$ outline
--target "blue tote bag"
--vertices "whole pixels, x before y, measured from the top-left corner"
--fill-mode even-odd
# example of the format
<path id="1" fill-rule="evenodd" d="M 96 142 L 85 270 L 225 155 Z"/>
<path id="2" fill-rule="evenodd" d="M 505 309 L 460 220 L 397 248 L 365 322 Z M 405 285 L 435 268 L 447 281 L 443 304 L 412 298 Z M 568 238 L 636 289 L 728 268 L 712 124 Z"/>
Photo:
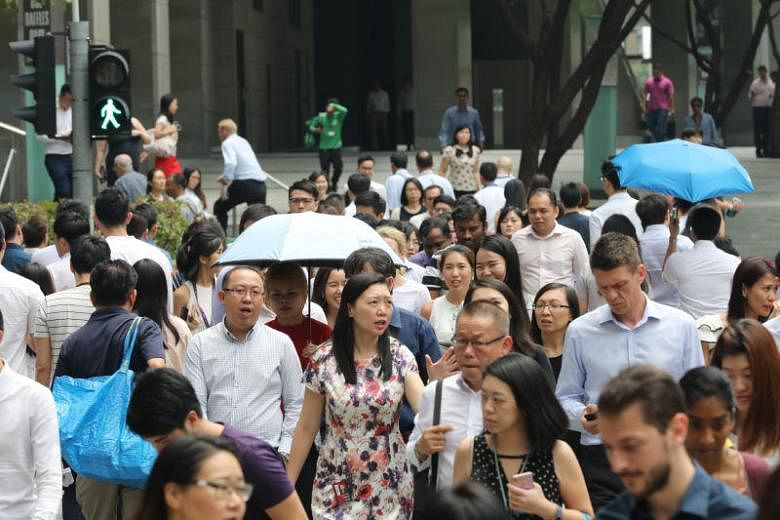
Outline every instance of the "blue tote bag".
<path id="1" fill-rule="evenodd" d="M 134 374 L 129 365 L 136 341 L 141 318 L 137 316 L 132 322 L 124 340 L 123 360 L 119 370 L 111 376 L 98 376 L 90 378 L 75 378 L 68 376 L 59 376 L 55 379 L 53 390 L 58 415 L 62 455 L 66 462 L 79 474 L 92 479 L 139 488 L 143 488 L 157 454 L 152 445 L 131 431 L 126 424 L 126 414 L 132 390 Z"/>

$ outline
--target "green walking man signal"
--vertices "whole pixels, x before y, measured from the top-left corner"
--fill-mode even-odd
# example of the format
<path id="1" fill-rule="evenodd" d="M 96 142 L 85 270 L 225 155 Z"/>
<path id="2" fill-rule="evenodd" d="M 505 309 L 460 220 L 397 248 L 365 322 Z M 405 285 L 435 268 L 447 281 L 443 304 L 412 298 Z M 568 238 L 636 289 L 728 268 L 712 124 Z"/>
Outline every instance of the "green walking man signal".
<path id="1" fill-rule="evenodd" d="M 118 115 L 123 115 L 121 110 L 117 109 L 112 98 L 107 98 L 104 104 L 100 110 L 100 116 L 102 120 L 100 127 L 103 130 L 108 130 L 110 124 L 116 129 L 120 129 L 120 125 L 115 116 Z"/>

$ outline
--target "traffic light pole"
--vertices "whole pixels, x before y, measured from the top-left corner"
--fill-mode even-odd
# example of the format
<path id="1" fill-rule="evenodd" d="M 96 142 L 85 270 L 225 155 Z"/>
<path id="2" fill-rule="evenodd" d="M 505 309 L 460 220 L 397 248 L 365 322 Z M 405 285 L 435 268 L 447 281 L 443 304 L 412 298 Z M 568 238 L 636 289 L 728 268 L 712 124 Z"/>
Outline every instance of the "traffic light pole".
<path id="1" fill-rule="evenodd" d="M 92 164 L 92 157 L 89 115 L 89 70 L 88 66 L 89 46 L 89 22 L 81 21 L 73 21 L 69 28 L 71 79 L 71 86 L 73 98 L 72 109 L 72 133 L 74 198 L 91 206 L 93 195 Z"/>

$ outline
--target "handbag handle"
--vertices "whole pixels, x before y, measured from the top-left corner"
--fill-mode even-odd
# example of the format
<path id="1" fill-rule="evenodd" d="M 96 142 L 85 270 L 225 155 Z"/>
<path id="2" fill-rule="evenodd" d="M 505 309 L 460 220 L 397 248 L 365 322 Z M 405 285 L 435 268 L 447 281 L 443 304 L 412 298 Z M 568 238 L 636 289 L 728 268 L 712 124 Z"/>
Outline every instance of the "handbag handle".
<path id="1" fill-rule="evenodd" d="M 440 422 L 443 382 L 443 379 L 439 379 L 436 384 L 433 418 L 432 426 L 437 426 Z M 429 484 L 431 489 L 435 490 L 436 488 L 438 473 L 438 465 L 439 457 L 438 453 L 434 453 L 431 457 L 429 479 Z"/>
<path id="2" fill-rule="evenodd" d="M 142 318 L 137 316 L 133 319 L 124 339 L 123 354 L 123 360 L 119 372 L 128 372 L 130 362 L 136 341 Z"/>

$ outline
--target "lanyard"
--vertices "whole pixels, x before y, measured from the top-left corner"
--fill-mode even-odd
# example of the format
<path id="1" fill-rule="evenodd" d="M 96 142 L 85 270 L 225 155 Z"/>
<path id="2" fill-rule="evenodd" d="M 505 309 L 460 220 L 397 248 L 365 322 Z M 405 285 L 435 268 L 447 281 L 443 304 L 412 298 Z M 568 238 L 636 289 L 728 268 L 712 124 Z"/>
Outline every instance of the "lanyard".
<path id="1" fill-rule="evenodd" d="M 495 434 L 492 434 L 494 443 L 493 457 L 494 461 L 502 500 L 505 510 L 512 512 L 514 517 L 514 512 L 510 509 L 507 496 L 502 481 L 501 475 L 503 475 L 503 471 L 500 465 L 499 458 L 497 454 L 497 445 L 495 437 Z M 530 453 L 524 457 L 519 473 L 523 473 L 525 471 L 530 454 Z M 507 479 L 507 485 L 509 482 Z"/>

